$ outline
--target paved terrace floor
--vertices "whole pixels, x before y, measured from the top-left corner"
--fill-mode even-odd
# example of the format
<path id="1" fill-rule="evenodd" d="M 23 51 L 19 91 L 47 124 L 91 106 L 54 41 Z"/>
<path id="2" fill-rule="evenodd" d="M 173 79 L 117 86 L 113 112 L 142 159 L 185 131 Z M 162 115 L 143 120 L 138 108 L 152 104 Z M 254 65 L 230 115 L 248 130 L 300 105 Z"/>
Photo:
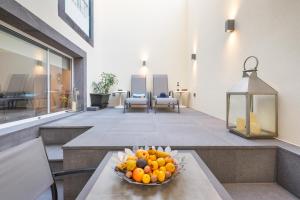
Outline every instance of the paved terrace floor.
<path id="1" fill-rule="evenodd" d="M 207 147 L 212 146 L 229 147 L 278 146 L 283 147 L 300 155 L 300 148 L 275 139 L 265 140 L 248 140 L 229 133 L 226 128 L 224 121 L 210 116 L 206 114 L 188 108 L 182 109 L 182 113 L 158 112 L 160 113 L 131 112 L 123 114 L 121 109 L 106 109 L 98 111 L 84 112 L 46 125 L 46 127 L 92 127 L 81 135 L 64 145 L 64 148 L 85 148 L 118 147 L 138 145 L 155 145 L 185 147 L 197 147 L 202 146 Z"/>

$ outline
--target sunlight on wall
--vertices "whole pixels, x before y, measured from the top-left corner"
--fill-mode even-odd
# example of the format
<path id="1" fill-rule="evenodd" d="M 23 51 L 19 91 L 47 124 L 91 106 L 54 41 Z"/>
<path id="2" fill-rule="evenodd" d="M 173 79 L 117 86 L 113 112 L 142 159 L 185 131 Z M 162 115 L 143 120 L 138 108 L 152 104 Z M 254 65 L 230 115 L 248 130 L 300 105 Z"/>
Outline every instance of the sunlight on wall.
<path id="1" fill-rule="evenodd" d="M 148 70 L 147 66 L 142 66 L 139 71 L 139 74 L 143 75 L 147 75 L 149 70 Z"/>
<path id="2" fill-rule="evenodd" d="M 240 38 L 240 34 L 238 30 L 233 31 L 235 32 L 228 33 L 228 37 L 225 45 L 226 49 L 231 56 L 234 53 L 236 53 L 237 48 L 239 44 Z"/>
<path id="3" fill-rule="evenodd" d="M 34 58 L 39 61 L 42 61 L 46 59 L 46 54 L 45 50 L 36 49 L 34 52 Z"/>
<path id="4" fill-rule="evenodd" d="M 235 21 L 235 29 L 234 31 L 229 33 L 225 33 L 224 44 L 222 56 L 222 65 L 221 70 L 224 76 L 228 76 L 229 77 L 233 75 L 234 73 L 233 69 L 234 70 L 240 67 L 239 59 L 238 59 L 241 52 L 241 43 L 240 32 L 238 24 L 239 22 L 237 19 L 237 15 L 240 8 L 240 0 L 230 0 L 228 4 L 227 11 L 227 15 L 228 19 L 234 19 Z M 227 85 L 231 85 L 232 84 L 231 79 L 226 79 L 222 81 Z"/>
<path id="5" fill-rule="evenodd" d="M 193 61 L 192 72 L 193 78 L 196 78 L 197 76 L 197 61 Z"/>
<path id="6" fill-rule="evenodd" d="M 143 54 L 142 52 L 141 61 L 148 61 L 149 57 L 148 53 L 144 52 Z"/>
<path id="7" fill-rule="evenodd" d="M 240 6 L 240 0 L 231 0 L 229 4 L 229 10 L 228 14 L 227 19 L 235 19 L 239 10 Z"/>
<path id="8" fill-rule="evenodd" d="M 197 43 L 198 43 L 196 39 L 193 44 L 193 53 L 196 54 L 197 54 Z"/>
<path id="9" fill-rule="evenodd" d="M 240 32 L 239 32 L 237 24 L 238 24 L 238 21 L 236 21 L 235 28 L 235 29 L 233 32 L 227 33 L 227 37 L 226 42 L 224 48 L 224 59 L 229 60 L 233 59 L 238 53 L 240 44 Z M 230 2 L 228 4 L 228 8 L 227 19 L 232 19 L 236 20 L 236 19 L 238 12 L 240 8 L 240 4 L 241 4 L 240 0 L 230 0 Z"/>
<path id="10" fill-rule="evenodd" d="M 41 75 L 45 74 L 44 67 L 40 65 L 36 65 L 34 68 L 33 73 L 35 75 Z"/>

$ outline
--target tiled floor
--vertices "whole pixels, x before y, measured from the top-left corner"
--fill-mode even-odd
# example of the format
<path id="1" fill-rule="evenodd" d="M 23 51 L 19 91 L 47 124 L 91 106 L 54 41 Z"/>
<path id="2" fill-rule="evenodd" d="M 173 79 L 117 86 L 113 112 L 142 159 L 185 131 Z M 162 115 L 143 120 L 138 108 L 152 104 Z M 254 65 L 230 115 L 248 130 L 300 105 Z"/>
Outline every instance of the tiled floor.
<path id="1" fill-rule="evenodd" d="M 46 125 L 48 127 L 56 127 L 91 126 L 92 128 L 68 143 L 63 147 L 68 148 L 84 147 L 95 148 L 103 146 L 121 146 L 144 145 L 152 145 L 190 146 L 279 146 L 283 146 L 300 155 L 300 148 L 277 140 L 247 140 L 229 133 L 226 129 L 225 122 L 223 121 L 192 109 L 182 109 L 182 113 L 169 113 L 161 112 L 156 114 L 152 112 L 148 113 L 140 112 L 131 112 L 123 114 L 121 109 L 106 109 L 98 111 L 81 113 Z"/>

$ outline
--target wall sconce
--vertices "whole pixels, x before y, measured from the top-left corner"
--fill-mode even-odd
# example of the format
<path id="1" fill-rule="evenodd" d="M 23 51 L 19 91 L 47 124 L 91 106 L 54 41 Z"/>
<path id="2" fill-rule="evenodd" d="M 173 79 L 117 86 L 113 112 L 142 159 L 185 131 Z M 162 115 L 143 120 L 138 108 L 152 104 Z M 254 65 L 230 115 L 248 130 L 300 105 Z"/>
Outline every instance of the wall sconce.
<path id="1" fill-rule="evenodd" d="M 231 19 L 227 20 L 226 19 L 225 26 L 225 32 L 229 32 L 229 33 L 234 31 L 235 29 L 235 20 Z"/>
<path id="2" fill-rule="evenodd" d="M 194 53 L 195 54 L 191 54 L 191 59 L 194 61 L 196 61 L 197 57 L 198 56 Z"/>
<path id="3" fill-rule="evenodd" d="M 37 60 L 36 63 L 37 66 L 42 67 L 43 67 L 43 62 L 41 60 Z"/>
<path id="4" fill-rule="evenodd" d="M 142 66 L 145 67 L 147 63 L 146 64 L 146 60 L 143 60 L 142 62 Z"/>

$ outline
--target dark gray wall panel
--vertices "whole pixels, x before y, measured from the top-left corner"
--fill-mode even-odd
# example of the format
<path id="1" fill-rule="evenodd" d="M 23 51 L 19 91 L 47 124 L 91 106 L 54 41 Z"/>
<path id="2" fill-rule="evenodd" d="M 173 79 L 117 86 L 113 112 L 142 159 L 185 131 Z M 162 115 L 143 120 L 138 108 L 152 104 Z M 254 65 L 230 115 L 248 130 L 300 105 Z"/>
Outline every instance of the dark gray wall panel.
<path id="1" fill-rule="evenodd" d="M 284 149 L 280 148 L 278 148 L 277 161 L 278 166 L 277 177 L 277 182 L 283 187 L 295 195 L 300 198 L 300 156 Z"/>
<path id="2" fill-rule="evenodd" d="M 223 183 L 246 183 L 269 182 L 274 182 L 276 179 L 276 148 L 257 148 L 242 148 L 230 149 L 226 148 L 222 149 L 207 149 L 197 150 L 197 152 L 216 177 Z"/>

